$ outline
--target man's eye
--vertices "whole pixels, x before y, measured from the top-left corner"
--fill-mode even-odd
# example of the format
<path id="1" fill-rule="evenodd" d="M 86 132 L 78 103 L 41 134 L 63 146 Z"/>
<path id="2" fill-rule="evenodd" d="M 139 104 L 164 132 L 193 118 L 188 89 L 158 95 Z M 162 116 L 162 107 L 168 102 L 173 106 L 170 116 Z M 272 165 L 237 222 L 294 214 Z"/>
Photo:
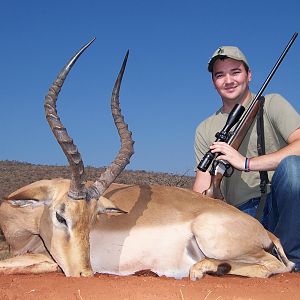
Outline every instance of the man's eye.
<path id="1" fill-rule="evenodd" d="M 221 74 L 217 74 L 216 73 L 215 78 L 219 79 L 222 78 L 223 75 Z"/>
<path id="2" fill-rule="evenodd" d="M 57 221 L 61 223 L 62 224 L 64 224 L 67 228 L 67 223 L 65 219 L 59 214 L 56 212 L 56 217 Z"/>

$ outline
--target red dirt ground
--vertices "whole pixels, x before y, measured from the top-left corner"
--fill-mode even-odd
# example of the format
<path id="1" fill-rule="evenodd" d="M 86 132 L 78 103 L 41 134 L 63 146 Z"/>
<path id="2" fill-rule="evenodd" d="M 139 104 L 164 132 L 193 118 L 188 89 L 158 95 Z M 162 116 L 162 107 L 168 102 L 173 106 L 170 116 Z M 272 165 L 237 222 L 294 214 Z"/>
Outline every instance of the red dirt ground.
<path id="1" fill-rule="evenodd" d="M 152 300 L 159 299 L 168 300 L 172 299 L 185 300 L 223 300 L 227 299 L 234 300 L 240 299 L 257 300 L 300 299 L 300 273 L 280 274 L 267 279 L 247 278 L 232 276 L 217 277 L 209 276 L 195 282 L 193 282 L 186 278 L 181 280 L 177 280 L 163 277 L 134 276 L 122 277 L 107 275 L 100 275 L 96 274 L 93 278 L 66 278 L 62 273 L 51 273 L 53 274 L 33 275 L 5 275 L 0 276 L 0 300 L 31 299 L 87 300 L 106 299 L 128 300 L 135 299 Z"/>

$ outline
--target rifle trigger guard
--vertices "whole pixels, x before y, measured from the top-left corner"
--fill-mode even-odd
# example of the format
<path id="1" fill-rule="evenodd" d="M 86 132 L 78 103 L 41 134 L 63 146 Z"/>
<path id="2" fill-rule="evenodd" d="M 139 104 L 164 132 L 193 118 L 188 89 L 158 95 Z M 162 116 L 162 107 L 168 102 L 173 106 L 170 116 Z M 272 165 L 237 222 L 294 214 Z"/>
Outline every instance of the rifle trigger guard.
<path id="1" fill-rule="evenodd" d="M 234 168 L 228 163 L 223 164 L 225 165 L 225 171 L 223 175 L 226 177 L 230 177 L 233 173 L 234 172 Z"/>
<path id="2" fill-rule="evenodd" d="M 213 175 L 214 175 L 216 171 L 217 166 L 220 164 L 222 164 L 224 167 L 224 171 L 223 176 L 228 177 L 229 177 L 233 174 L 234 168 L 228 163 L 222 160 L 214 160 L 212 164 L 212 167 L 210 172 L 212 176 Z"/>

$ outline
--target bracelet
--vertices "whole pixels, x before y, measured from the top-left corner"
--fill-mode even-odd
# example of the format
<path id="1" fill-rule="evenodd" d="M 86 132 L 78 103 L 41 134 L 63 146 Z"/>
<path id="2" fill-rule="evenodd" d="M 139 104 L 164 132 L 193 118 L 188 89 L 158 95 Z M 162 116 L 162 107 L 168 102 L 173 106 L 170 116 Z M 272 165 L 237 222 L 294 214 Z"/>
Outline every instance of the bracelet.
<path id="1" fill-rule="evenodd" d="M 249 172 L 250 170 L 250 158 L 247 158 L 246 156 L 245 163 L 245 172 Z"/>

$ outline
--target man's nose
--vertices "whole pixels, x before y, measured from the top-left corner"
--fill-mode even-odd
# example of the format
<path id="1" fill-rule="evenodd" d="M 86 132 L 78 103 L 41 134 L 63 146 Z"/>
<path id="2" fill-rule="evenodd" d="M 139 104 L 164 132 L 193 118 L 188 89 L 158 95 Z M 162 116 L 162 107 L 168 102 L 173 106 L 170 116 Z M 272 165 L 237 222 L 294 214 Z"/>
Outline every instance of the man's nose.
<path id="1" fill-rule="evenodd" d="M 233 82 L 233 79 L 231 75 L 230 74 L 226 74 L 224 79 L 225 83 L 229 83 Z"/>

